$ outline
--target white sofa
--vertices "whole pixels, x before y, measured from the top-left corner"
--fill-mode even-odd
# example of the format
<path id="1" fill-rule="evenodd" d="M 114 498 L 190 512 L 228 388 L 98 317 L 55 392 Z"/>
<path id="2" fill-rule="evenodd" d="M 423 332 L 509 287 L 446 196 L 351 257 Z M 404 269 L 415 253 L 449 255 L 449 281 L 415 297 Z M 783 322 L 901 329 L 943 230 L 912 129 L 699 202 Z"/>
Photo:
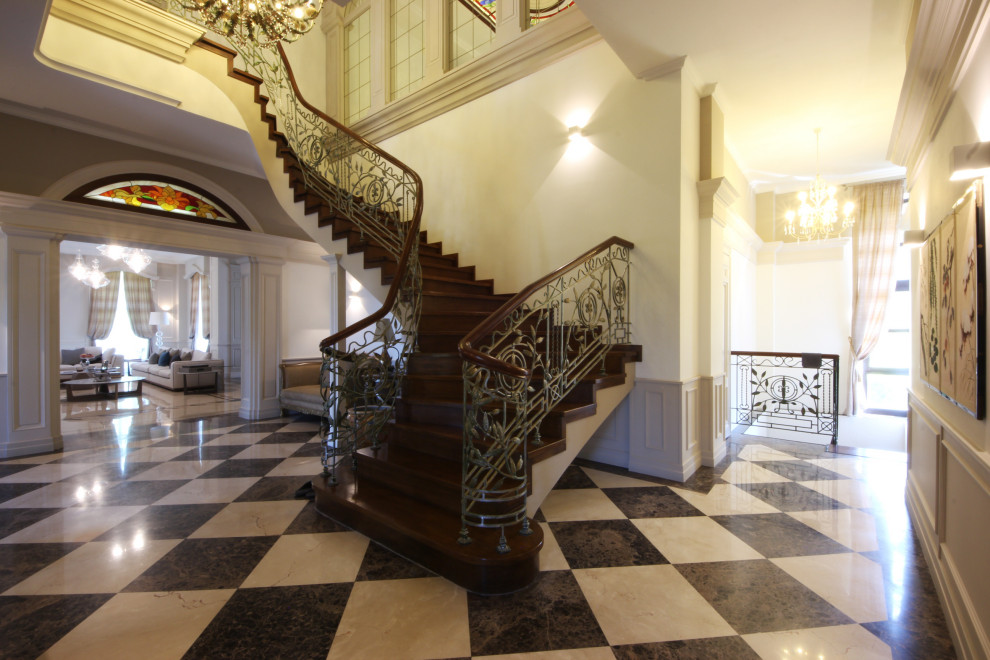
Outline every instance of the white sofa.
<path id="1" fill-rule="evenodd" d="M 198 351 L 192 351 L 192 359 L 172 361 L 168 366 L 161 366 L 143 361 L 130 362 L 130 375 L 145 378 L 145 382 L 171 390 L 182 390 L 184 385 L 181 370 L 186 368 L 197 367 L 205 367 L 204 371 L 185 375 L 185 385 L 190 389 L 211 386 L 219 379 L 220 384 L 223 380 L 222 369 L 224 365 L 223 360 L 211 360 L 211 354 Z M 216 370 L 221 372 L 219 376 L 215 375 Z"/>
<path id="2" fill-rule="evenodd" d="M 71 355 L 74 359 L 80 353 L 101 356 L 101 362 L 108 362 L 110 368 L 122 368 L 124 364 L 124 355 L 116 355 L 115 348 L 103 348 L 96 346 L 86 346 L 81 349 L 63 349 L 61 354 L 62 358 L 59 371 L 70 371 L 75 370 L 82 371 L 83 367 L 83 363 L 79 358 L 74 361 L 68 361 L 65 359 Z"/>

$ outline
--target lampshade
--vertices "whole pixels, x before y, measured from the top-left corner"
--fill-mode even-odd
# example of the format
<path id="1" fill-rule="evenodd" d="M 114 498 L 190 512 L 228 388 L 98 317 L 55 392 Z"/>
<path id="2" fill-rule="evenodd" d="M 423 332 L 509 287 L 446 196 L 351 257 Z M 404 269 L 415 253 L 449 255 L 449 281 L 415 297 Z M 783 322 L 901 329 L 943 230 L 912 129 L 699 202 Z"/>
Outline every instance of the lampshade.
<path id="1" fill-rule="evenodd" d="M 149 319 L 149 324 L 160 327 L 166 326 L 170 324 L 170 315 L 166 312 L 160 311 L 150 312 Z"/>

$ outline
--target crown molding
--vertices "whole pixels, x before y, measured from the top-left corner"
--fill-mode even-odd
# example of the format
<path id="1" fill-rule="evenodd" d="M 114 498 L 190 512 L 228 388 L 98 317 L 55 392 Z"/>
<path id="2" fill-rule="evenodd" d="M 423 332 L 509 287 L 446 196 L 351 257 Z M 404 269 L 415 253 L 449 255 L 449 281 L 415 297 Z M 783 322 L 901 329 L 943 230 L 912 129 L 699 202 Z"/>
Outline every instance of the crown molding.
<path id="1" fill-rule="evenodd" d="M 905 166 L 912 175 L 927 156 L 927 152 L 944 119 L 953 100 L 955 93 L 973 58 L 975 47 L 987 25 L 989 0 L 919 0 L 917 24 L 911 43 L 906 70 L 887 154 L 892 163 Z"/>

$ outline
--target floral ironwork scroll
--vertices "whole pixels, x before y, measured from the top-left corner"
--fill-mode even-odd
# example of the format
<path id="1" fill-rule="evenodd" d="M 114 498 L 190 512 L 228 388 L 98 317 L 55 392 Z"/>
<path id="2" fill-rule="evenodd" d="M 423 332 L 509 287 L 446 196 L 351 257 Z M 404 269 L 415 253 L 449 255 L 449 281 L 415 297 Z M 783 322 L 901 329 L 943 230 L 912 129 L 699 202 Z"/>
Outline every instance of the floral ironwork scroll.
<path id="1" fill-rule="evenodd" d="M 462 544 L 471 542 L 470 527 L 501 528 L 499 552 L 509 551 L 505 529 L 518 524 L 520 534 L 531 532 L 526 517 L 528 446 L 541 446 L 540 425 L 548 414 L 588 374 L 595 370 L 604 371 L 606 354 L 614 345 L 630 343 L 629 284 L 631 243 L 614 238 L 520 293 L 461 342 L 465 398 L 462 473 Z"/>
<path id="2" fill-rule="evenodd" d="M 408 356 L 415 350 L 421 303 L 421 273 L 418 255 L 419 227 L 422 210 L 422 181 L 413 170 L 310 105 L 300 95 L 280 43 L 273 49 L 250 43 L 230 43 L 239 56 L 238 65 L 262 81 L 268 111 L 276 116 L 278 128 L 287 145 L 280 150 L 289 167 L 297 170 L 304 180 L 307 196 L 314 196 L 337 217 L 357 229 L 364 245 L 382 247 L 398 265 L 395 278 L 382 309 L 320 343 L 323 360 L 321 385 L 325 403 L 323 464 L 332 484 L 337 482 L 337 464 L 365 444 L 374 442 L 391 414 L 405 373 Z M 208 29 L 197 14 L 185 9 L 181 0 L 170 0 L 169 10 Z"/>
<path id="3" fill-rule="evenodd" d="M 836 445 L 838 430 L 838 389 L 839 355 L 732 351 L 731 360 L 733 396 L 731 410 L 733 424 L 828 436 L 832 445 Z"/>

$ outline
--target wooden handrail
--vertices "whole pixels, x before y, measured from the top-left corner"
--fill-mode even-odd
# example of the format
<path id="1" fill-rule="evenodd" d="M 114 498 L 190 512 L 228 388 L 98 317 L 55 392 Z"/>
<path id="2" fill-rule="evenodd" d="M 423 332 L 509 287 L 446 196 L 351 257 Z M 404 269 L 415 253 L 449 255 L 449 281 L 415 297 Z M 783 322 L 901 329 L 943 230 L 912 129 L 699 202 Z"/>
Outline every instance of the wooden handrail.
<path id="1" fill-rule="evenodd" d="M 333 119 L 305 100 L 299 89 L 288 59 L 280 42 L 276 45 L 286 69 L 295 96 L 302 105 L 336 129 L 346 134 L 356 142 L 373 151 L 412 177 L 416 188 L 416 204 L 401 255 L 398 261 L 397 269 L 385 300 L 379 309 L 367 317 L 322 340 L 319 346 L 321 352 L 335 345 L 347 337 L 376 323 L 387 315 L 395 304 L 414 242 L 419 240 L 420 226 L 423 207 L 423 186 L 421 178 L 416 172 L 399 160 Z"/>
<path id="2" fill-rule="evenodd" d="M 577 267 L 586 261 L 605 252 L 615 245 L 633 249 L 635 244 L 624 239 L 613 236 L 570 262 L 560 267 L 526 287 L 514 296 L 467 334 L 458 344 L 458 352 L 465 361 L 514 378 L 529 378 L 531 372 L 524 368 L 510 364 L 478 350 L 472 344 L 489 335 L 501 325 L 508 316 L 534 293 L 564 273 Z"/>
<path id="3" fill-rule="evenodd" d="M 766 351 L 731 351 L 731 355 L 746 355 L 764 357 L 787 357 L 800 358 L 809 353 L 766 352 Z M 821 354 L 821 357 L 826 358 L 833 358 L 838 360 L 840 356 L 836 354 Z"/>

